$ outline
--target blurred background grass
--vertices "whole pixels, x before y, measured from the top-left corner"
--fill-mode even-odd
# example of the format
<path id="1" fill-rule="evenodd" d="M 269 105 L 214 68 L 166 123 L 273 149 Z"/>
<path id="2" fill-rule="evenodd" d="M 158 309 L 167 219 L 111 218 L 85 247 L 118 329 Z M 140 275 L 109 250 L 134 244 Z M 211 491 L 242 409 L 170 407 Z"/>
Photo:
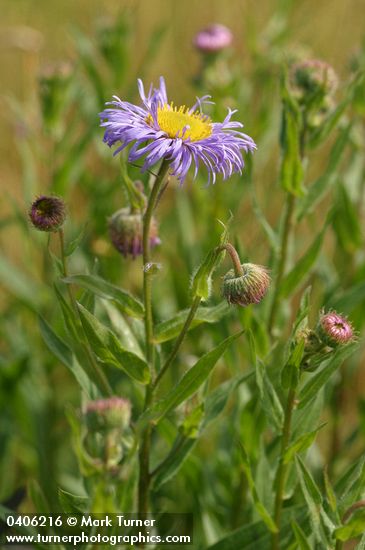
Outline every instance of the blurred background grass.
<path id="1" fill-rule="evenodd" d="M 38 76 L 50 62 L 75 61 L 78 73 L 86 70 L 78 64 L 78 28 L 94 42 L 98 28 L 107 20 L 125 14 L 133 31 L 128 37 L 129 57 L 125 79 L 116 90 L 112 78 L 104 81 L 103 100 L 109 100 L 113 93 L 131 99 L 136 96 L 135 77 L 142 76 L 147 85 L 163 74 L 166 78 L 169 95 L 175 102 L 190 104 L 197 93 L 192 84 L 201 62 L 191 43 L 196 31 L 212 22 L 220 22 L 230 27 L 235 35 L 233 59 L 243 77 L 238 119 L 244 122 L 247 133 L 256 139 L 260 148 L 254 158 L 254 182 L 260 202 L 270 222 L 276 226 L 282 209 L 283 193 L 276 184 L 279 154 L 277 142 L 280 123 L 279 75 L 281 63 L 299 49 L 312 58 L 322 58 L 334 66 L 341 80 L 348 80 L 350 59 L 362 44 L 365 20 L 363 0 L 336 0 L 272 1 L 208 0 L 178 2 L 174 0 L 127 1 L 103 0 L 1 0 L 0 47 L 0 73 L 2 77 L 0 120 L 0 177 L 2 188 L 1 213 L 6 222 L 1 233 L 1 245 L 6 257 L 26 273 L 28 288 L 11 273 L 2 293 L 6 307 L 4 356 L 14 358 L 3 386 L 4 405 L 13 398 L 4 437 L 10 448 L 3 456 L 2 468 L 10 474 L 0 495 L 7 496 L 21 483 L 32 477 L 43 477 L 43 488 L 58 475 L 64 486 L 77 489 L 75 464 L 69 452 L 69 430 L 64 415 L 65 402 L 79 403 L 73 378 L 47 351 L 35 325 L 32 299 L 38 298 L 45 316 L 54 316 L 61 326 L 52 300 L 47 293 L 52 283 L 52 270 L 43 250 L 46 239 L 24 225 L 25 212 L 33 193 L 49 190 L 53 169 L 47 135 L 38 140 L 39 113 Z M 268 244 L 253 214 L 246 183 L 238 179 L 207 189 L 203 188 L 204 178 L 194 184 L 187 182 L 182 192 L 171 185 L 159 209 L 163 249 L 155 254 L 173 268 L 161 275 L 161 286 L 156 289 L 158 316 L 162 318 L 189 303 L 188 284 L 192 272 L 221 229 L 211 221 L 218 217 L 228 218 L 229 208 L 235 209 L 233 235 L 241 244 L 243 255 L 258 263 L 268 263 Z M 118 180 L 118 163 L 101 143 L 102 132 L 95 129 L 90 151 L 77 177 L 59 188 L 69 204 L 70 214 L 66 232 L 71 233 L 88 221 L 87 235 L 81 248 L 72 259 L 72 272 L 80 272 L 93 266 L 94 257 L 98 258 L 100 272 L 108 279 L 136 291 L 140 289 L 140 265 L 138 261 L 131 265 L 120 258 L 107 241 L 106 217 L 121 206 L 123 197 Z M 332 234 L 326 238 L 325 249 L 331 259 L 323 263 L 313 277 L 319 297 L 340 282 L 345 288 L 362 280 L 364 268 L 352 269 L 345 252 L 334 258 L 335 238 Z M 100 98 L 90 100 L 90 83 L 80 77 L 79 104 L 87 112 L 79 126 L 85 131 L 85 120 L 97 125 L 97 112 L 103 107 Z M 325 218 L 322 208 L 302 224 L 294 259 L 307 248 Z M 356 422 L 354 388 L 361 388 L 361 374 L 356 371 L 345 399 L 346 433 L 351 434 Z M 22 145 L 25 132 L 41 161 L 35 174 L 26 173 L 27 162 Z M 164 29 L 161 45 L 151 62 L 141 68 L 151 36 L 157 29 Z M 327 160 L 328 144 L 318 156 L 316 152 L 309 180 L 313 180 Z M 195 354 L 210 345 L 209 336 L 201 331 L 192 347 Z M 216 440 L 204 440 L 199 451 L 203 457 L 209 457 Z M 14 97 L 18 101 L 27 120 L 26 132 L 20 123 L 22 114 L 14 115 Z M 224 322 L 218 330 L 212 329 L 213 339 L 218 340 L 231 329 Z M 247 431 L 255 432 L 255 417 L 245 410 Z M 222 474 L 222 491 L 228 494 L 235 485 Z M 241 369 L 234 353 L 244 355 L 239 349 L 231 355 L 232 373 Z M 283 28 L 283 41 L 275 40 L 283 23 L 282 14 L 288 14 L 288 19 Z M 42 277 L 47 281 L 48 290 L 38 291 Z M 9 287 L 16 290 L 14 304 L 9 299 Z M 47 496 L 52 502 L 55 494 L 50 486 Z M 268 111 L 273 105 L 273 117 L 264 112 L 266 101 Z M 75 154 L 73 142 L 67 154 Z M 197 487 L 200 471 L 196 461 Z M 364 444 L 360 432 L 359 449 Z"/>
<path id="2" fill-rule="evenodd" d="M 186 0 L 182 3 L 171 0 L 123 0 L 51 0 L 1 0 L 0 46 L 0 70 L 2 75 L 0 125 L 0 155 L 1 161 L 0 176 L 3 187 L 13 195 L 18 195 L 19 161 L 13 142 L 14 136 L 13 118 L 4 100 L 5 96 L 14 95 L 25 102 L 33 102 L 36 93 L 38 72 L 44 64 L 76 56 L 72 32 L 77 26 L 90 35 L 102 19 L 115 16 L 124 10 L 130 11 L 134 27 L 133 60 L 137 66 L 152 31 L 157 27 L 167 26 L 163 45 L 156 58 L 143 76 L 147 82 L 164 73 L 168 82 L 170 93 L 178 101 L 186 98 L 188 83 L 198 66 L 199 59 L 191 44 L 192 38 L 198 30 L 211 22 L 218 21 L 230 27 L 234 33 L 236 50 L 243 67 L 248 67 L 251 61 L 246 42 L 252 33 L 262 31 L 281 5 L 292 4 L 289 27 L 290 45 L 301 45 L 308 48 L 312 56 L 325 59 L 334 66 L 341 76 L 352 52 L 356 50 L 361 42 L 365 21 L 363 0 L 305 0 L 301 2 L 261 0 L 259 5 L 255 0 L 230 0 L 228 5 L 218 0 Z"/>

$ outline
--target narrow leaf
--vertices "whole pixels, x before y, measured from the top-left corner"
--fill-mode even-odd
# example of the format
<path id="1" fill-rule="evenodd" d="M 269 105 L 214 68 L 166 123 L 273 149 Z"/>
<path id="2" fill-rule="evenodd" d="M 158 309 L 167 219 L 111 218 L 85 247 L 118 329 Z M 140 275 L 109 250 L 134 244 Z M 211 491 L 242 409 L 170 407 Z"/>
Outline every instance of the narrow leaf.
<path id="1" fill-rule="evenodd" d="M 218 361 L 231 343 L 241 336 L 243 332 L 239 332 L 225 340 L 213 350 L 203 355 L 187 373 L 183 377 L 179 382 L 168 394 L 164 399 L 156 403 L 146 414 L 144 419 L 153 419 L 157 422 L 159 420 L 169 412 L 193 395 L 205 381 L 208 377 Z"/>
<path id="2" fill-rule="evenodd" d="M 95 275 L 73 275 L 62 280 L 68 284 L 76 284 L 90 291 L 103 298 L 110 299 L 116 302 L 121 309 L 127 314 L 139 318 L 143 317 L 144 311 L 142 303 L 127 292 Z"/>
<path id="3" fill-rule="evenodd" d="M 183 310 L 173 317 L 156 325 L 154 333 L 154 341 L 157 343 L 161 343 L 175 338 L 180 332 L 190 311 L 191 310 Z M 214 323 L 220 320 L 224 316 L 228 314 L 230 310 L 228 305 L 224 302 L 214 307 L 202 307 L 198 308 L 197 312 L 188 330 L 190 330 L 203 323 Z"/>
<path id="4" fill-rule="evenodd" d="M 143 384 L 148 384 L 150 375 L 147 363 L 137 355 L 124 349 L 119 342 L 115 334 L 110 329 L 105 326 L 94 316 L 79 304 L 78 306 L 81 319 L 84 329 L 90 345 L 94 352 L 101 361 L 114 366 L 123 370 L 133 379 Z"/>

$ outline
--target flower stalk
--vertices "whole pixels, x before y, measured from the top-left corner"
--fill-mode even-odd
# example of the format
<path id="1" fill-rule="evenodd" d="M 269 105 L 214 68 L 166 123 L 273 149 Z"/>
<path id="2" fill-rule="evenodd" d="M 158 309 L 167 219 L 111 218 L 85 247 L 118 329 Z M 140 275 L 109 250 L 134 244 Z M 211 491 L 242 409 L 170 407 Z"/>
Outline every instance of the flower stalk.
<path id="1" fill-rule="evenodd" d="M 288 465 L 284 461 L 286 451 L 288 447 L 290 439 L 292 417 L 295 404 L 296 394 L 295 388 L 290 388 L 287 399 L 281 443 L 280 461 L 275 480 L 276 491 L 274 511 L 274 521 L 278 531 L 272 534 L 272 539 L 271 550 L 279 550 L 280 546 L 280 528 L 283 502 L 286 478 Z"/>
<path id="2" fill-rule="evenodd" d="M 146 358 L 150 368 L 151 376 L 151 381 L 146 390 L 144 408 L 145 411 L 153 401 L 154 377 L 155 372 L 154 363 L 153 328 L 152 301 L 152 284 L 151 271 L 147 269 L 143 269 L 143 295 L 145 311 L 144 323 L 145 325 L 145 336 Z M 138 498 L 138 512 L 144 514 L 148 512 L 150 479 L 149 465 L 151 432 L 152 429 L 149 423 L 143 432 L 142 436 L 139 454 L 139 475 Z M 164 160 L 161 165 L 149 197 L 147 206 L 143 220 L 143 266 L 146 266 L 151 260 L 150 237 L 150 230 L 152 217 L 160 191 L 169 168 L 169 162 Z"/>

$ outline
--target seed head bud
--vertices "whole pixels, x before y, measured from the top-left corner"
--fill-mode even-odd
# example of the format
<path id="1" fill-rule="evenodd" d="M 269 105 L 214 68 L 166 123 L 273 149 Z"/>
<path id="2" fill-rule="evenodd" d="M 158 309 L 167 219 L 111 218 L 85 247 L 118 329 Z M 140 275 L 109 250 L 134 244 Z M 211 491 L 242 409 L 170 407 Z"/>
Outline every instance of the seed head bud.
<path id="1" fill-rule="evenodd" d="M 92 432 L 99 432 L 103 433 L 117 430 L 122 432 L 129 425 L 131 416 L 131 405 L 129 400 L 117 397 L 112 397 L 110 398 L 92 401 L 87 404 L 84 415 L 88 429 Z"/>
<path id="2" fill-rule="evenodd" d="M 270 277 L 266 268 L 265 267 L 249 263 L 240 265 L 244 274 L 238 276 L 235 270 L 232 269 L 224 276 L 222 286 L 222 294 L 227 300 L 229 304 L 236 304 L 244 307 L 253 304 L 259 303 L 265 295 L 270 285 Z"/>
<path id="3" fill-rule="evenodd" d="M 327 345 L 331 347 L 335 347 L 349 343 L 354 339 L 354 331 L 350 322 L 344 317 L 333 311 L 322 314 L 319 320 L 318 333 L 322 341 Z"/>
<path id="4" fill-rule="evenodd" d="M 197 33 L 194 38 L 193 43 L 196 48 L 203 53 L 216 53 L 221 51 L 225 49 L 230 46 L 233 40 L 233 35 L 229 28 L 223 25 L 219 24 L 211 24 L 211 25 Z"/>
<path id="5" fill-rule="evenodd" d="M 41 231 L 51 232 L 55 232 L 62 227 L 66 217 L 66 207 L 64 202 L 61 198 L 53 196 L 39 196 L 32 204 L 29 210 L 29 217 L 31 222 L 35 228 Z"/>
<path id="6" fill-rule="evenodd" d="M 338 78 L 333 68 L 326 62 L 319 60 L 308 60 L 296 63 L 292 67 L 290 77 L 294 92 L 300 104 L 301 103 L 305 103 L 314 96 L 319 95 L 329 98 L 333 96 L 336 90 L 338 83 Z"/>
<path id="7" fill-rule="evenodd" d="M 141 213 L 132 212 L 127 208 L 122 208 L 113 214 L 108 220 L 109 232 L 110 238 L 115 248 L 125 257 L 129 255 L 135 258 L 143 253 L 143 217 Z M 153 247 L 157 245 L 161 242 L 158 236 L 158 229 L 156 220 L 152 217 L 150 228 L 150 246 Z"/>

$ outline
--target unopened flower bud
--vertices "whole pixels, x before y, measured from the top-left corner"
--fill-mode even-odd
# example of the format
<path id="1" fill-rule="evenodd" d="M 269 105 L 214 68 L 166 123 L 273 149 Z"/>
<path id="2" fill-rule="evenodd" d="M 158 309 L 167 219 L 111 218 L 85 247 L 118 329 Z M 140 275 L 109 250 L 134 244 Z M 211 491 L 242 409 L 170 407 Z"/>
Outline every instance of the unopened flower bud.
<path id="1" fill-rule="evenodd" d="M 253 304 L 259 303 L 265 295 L 270 285 L 270 277 L 266 268 L 265 267 L 249 263 L 240 265 L 244 274 L 238 276 L 234 269 L 232 269 L 224 276 L 222 286 L 222 294 L 230 304 L 236 304 L 244 307 Z"/>
<path id="2" fill-rule="evenodd" d="M 129 425 L 131 416 L 131 405 L 129 400 L 117 397 L 113 397 L 105 399 L 90 401 L 87 405 L 84 415 L 88 429 L 92 432 L 109 432 L 115 430 L 122 431 Z"/>
<path id="3" fill-rule="evenodd" d="M 343 345 L 348 343 L 354 339 L 354 331 L 350 322 L 344 317 L 333 311 L 321 315 L 319 320 L 318 331 L 319 336 L 325 344 L 331 347 L 335 347 L 339 345 Z"/>
<path id="4" fill-rule="evenodd" d="M 66 207 L 64 202 L 61 198 L 53 196 L 39 196 L 32 204 L 29 210 L 29 218 L 34 227 L 39 230 L 49 232 L 56 232 L 64 223 L 66 216 Z"/>
<path id="5" fill-rule="evenodd" d="M 130 212 L 129 208 L 122 208 L 113 214 L 108 221 L 109 231 L 111 240 L 116 249 L 125 257 L 129 255 L 134 258 L 143 253 L 143 215 L 139 212 Z M 161 243 L 158 235 L 157 221 L 152 217 L 150 228 L 150 246 L 153 247 Z"/>
<path id="6" fill-rule="evenodd" d="M 197 33 L 193 41 L 194 46 L 199 50 L 204 53 L 215 53 L 223 50 L 230 46 L 232 42 L 233 38 L 232 32 L 226 26 L 219 24 L 213 24 Z"/>
<path id="7" fill-rule="evenodd" d="M 319 60 L 308 60 L 296 63 L 292 66 L 290 76 L 295 95 L 300 103 L 305 103 L 315 96 L 321 96 L 324 98 L 329 98 L 333 96 L 338 84 L 338 78 L 333 68 L 326 62 Z"/>

